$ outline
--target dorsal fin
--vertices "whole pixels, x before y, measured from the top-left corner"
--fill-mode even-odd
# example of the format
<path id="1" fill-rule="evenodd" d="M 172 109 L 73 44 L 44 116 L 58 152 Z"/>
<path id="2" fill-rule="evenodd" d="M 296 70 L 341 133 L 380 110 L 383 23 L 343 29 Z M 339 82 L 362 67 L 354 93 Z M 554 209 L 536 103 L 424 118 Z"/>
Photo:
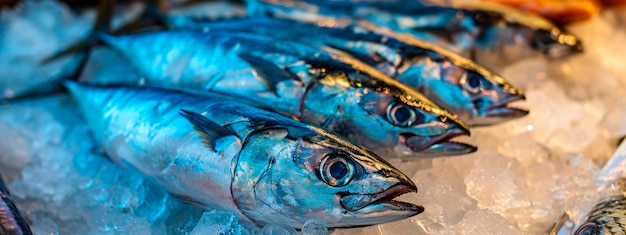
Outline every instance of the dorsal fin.
<path id="1" fill-rule="evenodd" d="M 244 52 L 239 54 L 239 57 L 249 63 L 262 78 L 266 84 L 266 85 L 272 92 L 276 92 L 276 87 L 281 81 L 294 79 L 299 80 L 299 78 L 285 70 L 280 68 L 273 63 L 262 58 L 256 56 L 249 53 Z"/>
<path id="2" fill-rule="evenodd" d="M 222 137 L 231 136 L 237 136 L 235 132 L 220 125 L 210 120 L 206 117 L 200 114 L 190 111 L 183 109 L 182 108 L 180 114 L 192 123 L 194 129 L 201 138 L 206 146 L 212 150 L 216 152 L 215 146 L 216 141 Z"/>

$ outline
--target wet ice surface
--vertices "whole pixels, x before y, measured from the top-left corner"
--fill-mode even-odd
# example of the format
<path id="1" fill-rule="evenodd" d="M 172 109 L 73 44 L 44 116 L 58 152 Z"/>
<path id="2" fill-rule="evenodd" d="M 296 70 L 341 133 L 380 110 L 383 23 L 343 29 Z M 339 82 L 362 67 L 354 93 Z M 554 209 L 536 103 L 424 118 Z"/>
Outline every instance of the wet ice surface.
<path id="1" fill-rule="evenodd" d="M 527 102 L 523 105 L 531 110 L 530 116 L 496 126 L 473 129 L 470 141 L 479 146 L 479 152 L 466 156 L 405 162 L 391 161 L 415 181 L 420 190 L 418 194 L 406 195 L 402 199 L 421 204 L 426 208 L 425 212 L 407 220 L 359 229 L 337 229 L 331 233 L 338 234 L 545 234 L 565 210 L 574 218 L 580 218 L 593 206 L 597 197 L 593 179 L 617 146 L 618 140 L 626 134 L 626 65 L 625 28 L 616 28 L 624 14 L 610 11 L 591 21 L 571 26 L 570 30 L 584 39 L 586 53 L 565 61 L 547 63 L 541 59 L 530 59 L 497 69 L 506 78 L 526 91 Z M 165 234 L 169 233 L 200 234 L 218 230 L 227 233 L 246 233 L 247 229 L 241 226 L 230 212 L 204 211 L 178 201 L 133 170 L 118 166 L 99 154 L 80 115 L 70 98 L 58 96 L 14 102 L 0 106 L 0 169 L 6 177 L 17 204 L 37 234 Z M 44 84 L 65 69 L 66 61 L 48 68 L 37 66 L 32 58 L 40 59 L 83 34 L 79 29 L 88 29 L 93 14 L 75 15 L 59 5 L 44 1 L 28 5 L 23 9 L 0 13 L 0 35 L 11 35 L 1 37 L 0 52 L 7 60 L 0 60 L 0 84 L 4 95 L 18 93 L 25 85 Z M 278 225 L 269 225 L 257 230 L 267 234 L 294 234 L 296 230 Z M 301 233 L 313 234 L 325 228 L 311 222 L 312 228 Z M 68 40 L 49 37 L 56 31 Z M 58 24 L 76 29 L 61 31 Z M 53 15 L 40 14 L 43 8 Z M 19 33 L 30 32 L 29 36 Z"/>

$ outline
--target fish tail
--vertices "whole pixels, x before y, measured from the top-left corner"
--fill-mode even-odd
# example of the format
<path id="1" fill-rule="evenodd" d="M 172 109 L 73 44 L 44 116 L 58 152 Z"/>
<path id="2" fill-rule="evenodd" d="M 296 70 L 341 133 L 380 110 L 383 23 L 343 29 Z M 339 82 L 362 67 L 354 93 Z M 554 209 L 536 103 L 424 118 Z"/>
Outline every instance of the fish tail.
<path id="1" fill-rule="evenodd" d="M 97 43 L 102 35 L 110 32 L 110 26 L 115 4 L 115 0 L 101 0 L 98 6 L 97 16 L 90 34 L 84 39 L 73 44 L 61 51 L 43 59 L 40 63 L 44 65 L 52 62 L 64 57 L 75 54 L 81 54 L 81 58 L 75 72 L 67 76 L 66 80 L 72 80 L 77 81 L 82 73 L 82 72 L 88 61 L 91 50 Z"/>

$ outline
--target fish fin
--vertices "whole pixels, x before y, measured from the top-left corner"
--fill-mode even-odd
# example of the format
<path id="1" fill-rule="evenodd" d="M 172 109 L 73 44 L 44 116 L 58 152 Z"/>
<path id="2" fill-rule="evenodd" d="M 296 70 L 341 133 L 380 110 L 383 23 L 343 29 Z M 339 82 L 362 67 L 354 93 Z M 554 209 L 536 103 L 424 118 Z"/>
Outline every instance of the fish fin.
<path id="1" fill-rule="evenodd" d="M 239 57 L 244 60 L 253 67 L 262 78 L 266 85 L 271 91 L 275 92 L 277 86 L 281 81 L 294 79 L 299 80 L 299 78 L 283 69 L 279 68 L 278 66 L 273 63 L 262 58 L 256 56 L 249 53 L 239 53 Z"/>
<path id="2" fill-rule="evenodd" d="M 183 109 L 182 108 L 180 114 L 188 120 L 190 121 L 194 129 L 202 139 L 204 144 L 209 148 L 214 151 L 216 151 L 215 146 L 215 142 L 219 139 L 223 137 L 230 136 L 237 136 L 235 132 L 230 129 L 224 127 L 210 120 L 206 117 L 200 114 L 190 111 Z"/>
<path id="3" fill-rule="evenodd" d="M 115 0 L 101 0 L 98 6 L 97 17 L 92 29 L 92 32 L 88 35 L 86 39 L 77 42 L 64 49 L 61 51 L 43 59 L 40 63 L 43 65 L 48 64 L 61 58 L 74 54 L 82 54 L 82 57 L 74 73 L 68 76 L 67 80 L 78 80 L 83 70 L 87 63 L 92 47 L 96 45 L 100 34 L 107 33 L 110 31 L 110 24 L 112 17 L 115 4 Z"/>

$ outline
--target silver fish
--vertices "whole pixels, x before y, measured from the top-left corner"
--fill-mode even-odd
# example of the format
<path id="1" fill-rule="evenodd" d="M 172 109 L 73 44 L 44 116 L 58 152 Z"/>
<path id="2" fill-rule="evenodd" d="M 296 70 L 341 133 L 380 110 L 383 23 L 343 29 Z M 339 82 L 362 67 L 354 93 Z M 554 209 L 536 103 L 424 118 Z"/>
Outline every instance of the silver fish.
<path id="1" fill-rule="evenodd" d="M 330 227 L 342 227 L 363 226 L 399 220 L 419 214 L 424 210 L 421 206 L 393 200 L 397 196 L 418 190 L 415 184 L 405 175 L 373 153 L 314 126 L 304 124 L 280 115 L 235 102 L 159 89 L 122 87 L 114 88 L 92 87 L 69 83 L 68 88 L 80 105 L 97 141 L 105 152 L 114 162 L 133 167 L 165 187 L 173 194 L 202 207 L 230 211 L 238 215 L 241 219 L 261 226 L 265 224 L 285 224 L 300 229 L 306 221 L 313 219 L 320 220 Z"/>
<path id="2" fill-rule="evenodd" d="M 125 84 L 166 87 L 170 89 L 189 89 L 218 92 L 236 96 L 263 107 L 319 125 L 380 153 L 397 152 L 396 148 L 410 155 L 426 157 L 472 153 L 476 148 L 466 144 L 449 141 L 453 137 L 469 134 L 467 126 L 455 116 L 437 106 L 425 97 L 408 86 L 355 59 L 336 50 L 325 51 L 297 43 L 282 41 L 277 43 L 275 38 L 254 34 L 226 32 L 166 31 L 117 36 L 102 36 L 101 40 L 121 53 L 144 77 L 127 78 Z M 91 81 L 97 84 L 111 84 L 113 80 Z"/>
<path id="3" fill-rule="evenodd" d="M 330 47 L 339 49 L 410 86 L 415 88 L 438 105 L 458 115 L 460 119 L 471 125 L 490 125 L 524 116 L 529 112 L 508 106 L 512 102 L 525 99 L 523 92 L 498 75 L 468 59 L 437 45 L 412 37 L 392 32 L 365 22 L 357 23 L 331 20 L 319 21 L 313 24 L 281 19 L 260 17 L 215 21 L 204 21 L 186 17 L 173 17 L 164 16 L 164 21 L 177 28 L 210 31 L 242 31 L 263 34 L 285 40 L 297 41 L 319 47 Z"/>
<path id="4" fill-rule="evenodd" d="M 5 235 L 28 235 L 32 234 L 32 233 L 28 224 L 20 214 L 17 208 L 14 203 L 10 199 L 10 194 L 2 178 L 2 175 L 0 175 L 0 234 Z"/>

